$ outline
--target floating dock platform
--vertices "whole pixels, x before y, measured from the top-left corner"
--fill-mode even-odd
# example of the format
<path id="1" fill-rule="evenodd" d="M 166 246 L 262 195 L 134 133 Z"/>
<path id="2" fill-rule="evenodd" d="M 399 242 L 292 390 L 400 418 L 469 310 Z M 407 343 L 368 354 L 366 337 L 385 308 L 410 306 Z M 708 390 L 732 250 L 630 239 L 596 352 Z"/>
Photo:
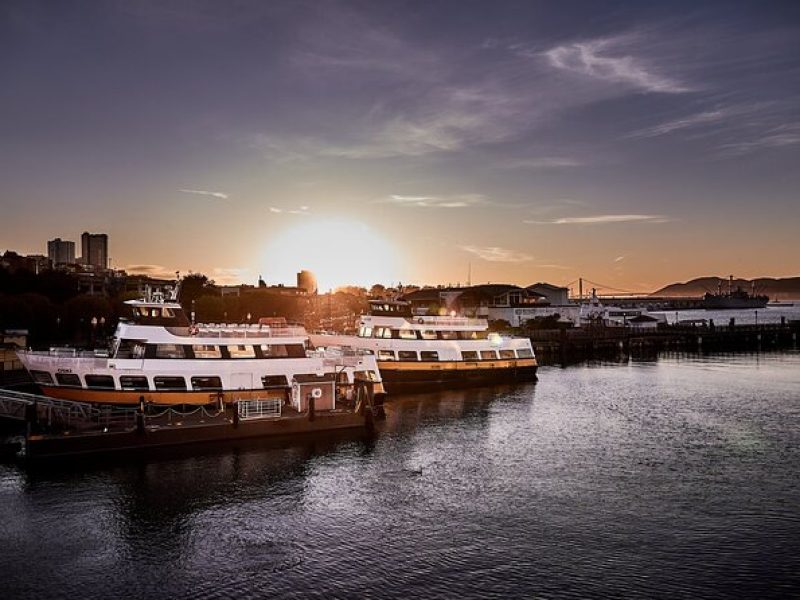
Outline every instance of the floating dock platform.
<path id="1" fill-rule="evenodd" d="M 246 400 L 219 407 L 195 407 L 186 413 L 170 407 L 128 407 L 106 406 L 52 399 L 48 397 L 0 389 L 0 419 L 18 422 L 21 431 L 14 453 L 20 458 L 35 460 L 84 455 L 99 455 L 114 452 L 136 452 L 162 447 L 269 437 L 287 438 L 349 430 L 370 431 L 375 415 L 382 415 L 382 407 L 375 405 L 369 389 L 363 387 L 356 395 L 354 406 L 344 406 L 329 410 L 315 410 L 313 399 L 303 413 L 284 405 L 282 399 Z"/>

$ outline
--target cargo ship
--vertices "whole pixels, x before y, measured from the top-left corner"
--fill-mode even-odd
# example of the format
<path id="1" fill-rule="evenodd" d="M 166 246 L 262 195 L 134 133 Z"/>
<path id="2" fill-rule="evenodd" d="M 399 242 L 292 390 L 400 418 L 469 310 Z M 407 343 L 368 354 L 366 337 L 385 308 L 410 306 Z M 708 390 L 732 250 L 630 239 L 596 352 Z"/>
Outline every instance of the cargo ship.
<path id="1" fill-rule="evenodd" d="M 730 275 L 728 283 L 728 288 L 726 292 L 722 292 L 722 284 L 719 285 L 717 293 L 706 293 L 703 298 L 703 308 L 710 310 L 741 309 L 757 309 L 766 307 L 769 300 L 768 295 L 755 295 L 755 287 L 754 283 L 752 293 L 749 293 L 740 287 L 733 289 L 733 275 Z"/>

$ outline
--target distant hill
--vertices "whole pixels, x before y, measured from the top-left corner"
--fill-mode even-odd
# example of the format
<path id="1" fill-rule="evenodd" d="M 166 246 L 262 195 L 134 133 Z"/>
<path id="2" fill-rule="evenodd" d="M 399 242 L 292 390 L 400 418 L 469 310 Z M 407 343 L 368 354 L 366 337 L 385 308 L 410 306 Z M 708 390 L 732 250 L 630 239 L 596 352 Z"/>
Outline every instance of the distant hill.
<path id="1" fill-rule="evenodd" d="M 750 292 L 754 282 L 756 294 L 765 294 L 772 300 L 800 299 L 800 277 L 790 278 L 759 278 L 754 280 L 734 279 L 733 288 L 740 287 Z M 683 283 L 677 283 L 671 284 L 652 293 L 653 296 L 691 297 L 703 296 L 706 292 L 716 293 L 721 283 L 723 291 L 727 290 L 729 280 L 716 277 L 702 277 Z"/>

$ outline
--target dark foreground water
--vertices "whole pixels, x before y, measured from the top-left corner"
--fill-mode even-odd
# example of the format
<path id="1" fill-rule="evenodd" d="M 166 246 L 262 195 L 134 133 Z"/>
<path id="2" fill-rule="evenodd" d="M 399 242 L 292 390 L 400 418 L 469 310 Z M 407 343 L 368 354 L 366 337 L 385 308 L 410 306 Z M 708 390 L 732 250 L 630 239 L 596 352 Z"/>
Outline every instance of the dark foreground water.
<path id="1" fill-rule="evenodd" d="M 343 439 L 273 449 L 258 443 L 124 463 L 27 471 L 0 465 L 0 596 L 7 598 L 191 598 L 352 597 L 393 598 L 515 597 L 754 598 L 800 596 L 800 357 L 797 353 L 715 358 L 666 358 L 650 363 L 543 369 L 539 384 L 410 397 L 396 401 L 383 432 L 373 440 Z"/>

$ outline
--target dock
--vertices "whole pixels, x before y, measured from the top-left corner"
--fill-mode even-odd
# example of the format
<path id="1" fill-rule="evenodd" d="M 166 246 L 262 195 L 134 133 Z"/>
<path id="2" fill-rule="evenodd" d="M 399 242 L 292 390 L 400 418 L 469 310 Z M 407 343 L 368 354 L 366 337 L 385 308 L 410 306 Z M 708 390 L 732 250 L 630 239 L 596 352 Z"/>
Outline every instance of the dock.
<path id="1" fill-rule="evenodd" d="M 534 331 L 530 337 L 539 365 L 571 364 L 594 359 L 611 359 L 629 355 L 648 355 L 666 351 L 699 352 L 728 352 L 797 349 L 800 335 L 800 321 L 792 321 L 778 324 L 715 326 L 711 324 L 699 325 L 667 325 L 651 330 L 639 330 L 628 327 L 589 327 L 570 329 Z"/>
<path id="2" fill-rule="evenodd" d="M 163 447 L 267 437 L 286 438 L 349 430 L 370 431 L 374 419 L 382 416 L 382 407 L 376 404 L 368 384 L 357 388 L 353 404 L 343 403 L 332 410 L 315 410 L 313 398 L 309 398 L 308 409 L 300 412 L 285 404 L 282 399 L 245 400 L 218 406 L 197 406 L 183 412 L 173 406 L 123 407 L 53 399 L 42 395 L 0 389 L 0 420 L 17 424 L 20 431 L 12 450 L 16 457 L 34 461 L 69 456 L 106 454 L 112 452 L 134 452 Z"/>

